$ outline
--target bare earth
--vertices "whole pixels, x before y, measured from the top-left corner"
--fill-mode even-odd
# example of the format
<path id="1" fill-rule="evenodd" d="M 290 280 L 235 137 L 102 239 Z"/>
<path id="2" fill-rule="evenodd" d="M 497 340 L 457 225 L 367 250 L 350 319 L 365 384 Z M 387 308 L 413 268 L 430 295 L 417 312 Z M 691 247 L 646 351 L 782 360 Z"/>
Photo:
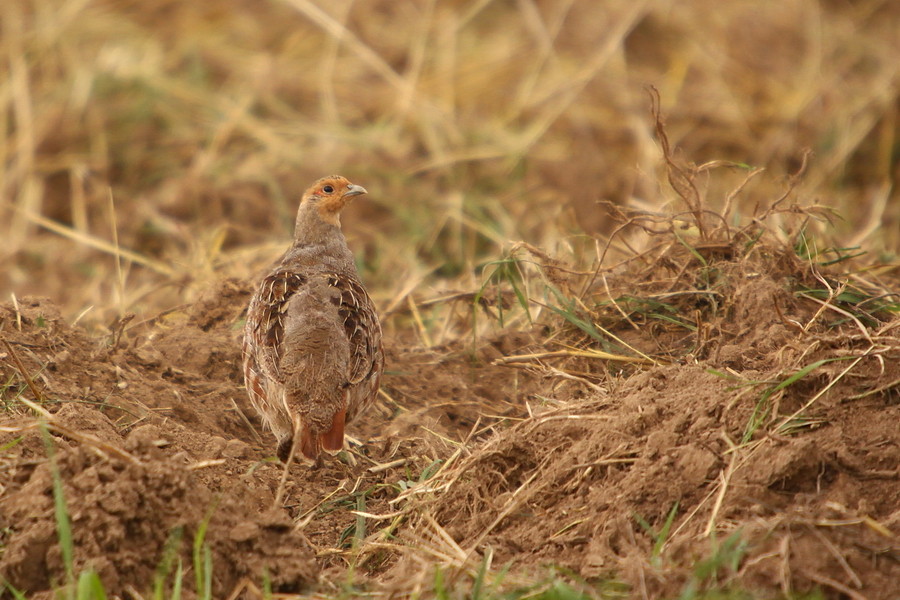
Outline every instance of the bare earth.
<path id="1" fill-rule="evenodd" d="M 734 580 L 768 595 L 821 588 L 828 596 L 895 598 L 900 580 L 900 480 L 897 318 L 870 327 L 865 337 L 854 324 L 835 329 L 832 314 L 804 335 L 793 329 L 814 319 L 818 306 L 788 294 L 790 262 L 776 257 L 755 262 L 721 261 L 722 280 L 730 282 L 695 354 L 640 368 L 575 357 L 553 363 L 579 380 L 496 359 L 544 351 L 545 325 L 426 350 L 396 334 L 386 340 L 387 370 L 379 403 L 349 430 L 363 444 L 315 469 L 295 464 L 286 481 L 284 506 L 272 506 L 282 475 L 271 434 L 263 431 L 246 398 L 240 374 L 239 335 L 250 284 L 224 279 L 193 305 L 97 339 L 63 321 L 51 300 L 29 297 L 0 307 L 0 331 L 41 394 L 74 533 L 76 570 L 93 566 L 110 593 L 146 592 L 170 544 L 189 566 L 191 545 L 206 517 L 205 539 L 212 551 L 214 597 L 254 592 L 268 576 L 274 591 L 335 590 L 351 583 L 390 593 L 410 594 L 433 577 L 424 562 L 463 569 L 489 555 L 493 565 L 510 565 L 510 573 L 538 572 L 547 565 L 568 569 L 577 581 L 616 581 L 629 594 L 673 595 L 710 579 L 688 567 L 707 556 L 720 556 L 718 581 Z M 27 593 L 45 592 L 65 578 L 53 507 L 53 480 L 46 442 L 34 419 L 21 413 L 3 418 L 0 529 L 4 546 L 0 574 Z M 687 343 L 651 322 L 635 329 L 612 311 L 607 326 L 631 346 L 655 354 Z M 762 394 L 804 366 L 823 358 L 836 359 L 770 394 L 760 428 L 742 439 Z M 2 351 L 3 402 L 31 396 L 8 349 Z M 623 273 L 610 286 L 636 289 L 635 274 Z M 656 551 L 657 535 L 676 503 L 674 522 Z M 386 518 L 360 518 L 353 510 Z M 718 531 L 713 549 L 707 532 Z"/>

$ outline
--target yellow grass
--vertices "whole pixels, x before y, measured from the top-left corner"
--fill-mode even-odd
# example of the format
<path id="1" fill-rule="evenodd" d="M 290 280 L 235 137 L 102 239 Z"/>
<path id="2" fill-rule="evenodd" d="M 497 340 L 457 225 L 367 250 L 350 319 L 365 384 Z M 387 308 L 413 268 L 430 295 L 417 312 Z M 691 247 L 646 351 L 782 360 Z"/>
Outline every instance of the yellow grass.
<path id="1" fill-rule="evenodd" d="M 799 196 L 837 209 L 847 219 L 838 226 L 849 246 L 865 236 L 870 247 L 889 254 L 898 250 L 900 212 L 892 183 L 897 171 L 898 10 L 890 1 L 843 4 L 584 1 L 516 2 L 236 2 L 198 5 L 171 1 L 147 5 L 83 0 L 15 0 L 2 4 L 0 103 L 6 116 L 0 136 L 0 225 L 5 265 L 0 294 L 40 294 L 62 299 L 68 316 L 96 307 L 86 319 L 107 324 L 117 313 L 161 311 L 220 276 L 248 277 L 275 252 L 267 243 L 286 239 L 298 191 L 318 175 L 341 171 L 371 189 L 370 206 L 346 217 L 349 236 L 363 252 L 364 275 L 384 303 L 398 296 L 406 278 L 424 279 L 413 296 L 420 300 L 440 289 L 480 285 L 478 265 L 520 238 L 555 253 L 590 258 L 592 244 L 581 234 L 608 231 L 599 200 L 657 210 L 673 200 L 670 191 L 658 189 L 660 154 L 654 138 L 646 85 L 658 88 L 673 147 L 700 162 L 723 158 L 769 171 L 748 184 L 733 213 L 745 217 L 794 171 L 805 147 L 814 150 Z M 712 205 L 727 201 L 724 187 L 707 191 Z"/>

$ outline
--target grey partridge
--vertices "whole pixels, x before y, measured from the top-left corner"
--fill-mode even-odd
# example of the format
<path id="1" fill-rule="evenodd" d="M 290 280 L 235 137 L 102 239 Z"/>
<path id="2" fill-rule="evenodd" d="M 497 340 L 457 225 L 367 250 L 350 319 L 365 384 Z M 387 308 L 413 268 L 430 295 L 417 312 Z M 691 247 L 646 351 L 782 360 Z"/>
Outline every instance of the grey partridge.
<path id="1" fill-rule="evenodd" d="M 330 176 L 317 181 L 303 194 L 297 214 L 293 242 L 260 283 L 249 304 L 243 342 L 243 367 L 246 386 L 251 403 L 278 440 L 277 455 L 285 463 L 296 448 L 309 459 L 317 460 L 322 449 L 333 452 L 342 450 L 345 425 L 372 403 L 378 391 L 384 363 L 381 326 L 374 306 L 360 280 L 352 255 L 340 226 L 340 214 L 351 199 L 368 191 L 340 176 Z"/>

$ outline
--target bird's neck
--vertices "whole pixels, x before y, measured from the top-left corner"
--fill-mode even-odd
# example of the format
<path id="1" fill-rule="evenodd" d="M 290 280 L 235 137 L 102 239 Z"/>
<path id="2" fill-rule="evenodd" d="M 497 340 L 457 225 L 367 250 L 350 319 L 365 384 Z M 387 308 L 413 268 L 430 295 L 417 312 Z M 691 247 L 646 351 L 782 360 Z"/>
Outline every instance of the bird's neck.
<path id="1" fill-rule="evenodd" d="M 324 221 L 311 211 L 300 211 L 297 217 L 293 242 L 284 256 L 283 261 L 288 262 L 298 261 L 310 267 L 319 266 L 329 269 L 334 269 L 354 264 L 354 259 L 339 225 Z"/>
<path id="2" fill-rule="evenodd" d="M 327 219 L 322 219 L 323 216 L 315 206 L 301 205 L 296 217 L 294 233 L 295 245 L 316 244 L 332 238 L 343 238 L 340 226 L 339 214 L 334 215 Z"/>

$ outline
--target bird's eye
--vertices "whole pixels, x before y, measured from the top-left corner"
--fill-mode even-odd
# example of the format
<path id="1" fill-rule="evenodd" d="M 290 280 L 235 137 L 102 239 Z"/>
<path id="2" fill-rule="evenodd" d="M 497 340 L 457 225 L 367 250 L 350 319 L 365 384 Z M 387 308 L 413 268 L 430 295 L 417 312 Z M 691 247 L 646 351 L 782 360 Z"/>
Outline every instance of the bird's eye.
<path id="1" fill-rule="evenodd" d="M 330 185 L 326 185 L 321 189 L 327 194 L 333 193 L 334 191 L 334 187 Z"/>

